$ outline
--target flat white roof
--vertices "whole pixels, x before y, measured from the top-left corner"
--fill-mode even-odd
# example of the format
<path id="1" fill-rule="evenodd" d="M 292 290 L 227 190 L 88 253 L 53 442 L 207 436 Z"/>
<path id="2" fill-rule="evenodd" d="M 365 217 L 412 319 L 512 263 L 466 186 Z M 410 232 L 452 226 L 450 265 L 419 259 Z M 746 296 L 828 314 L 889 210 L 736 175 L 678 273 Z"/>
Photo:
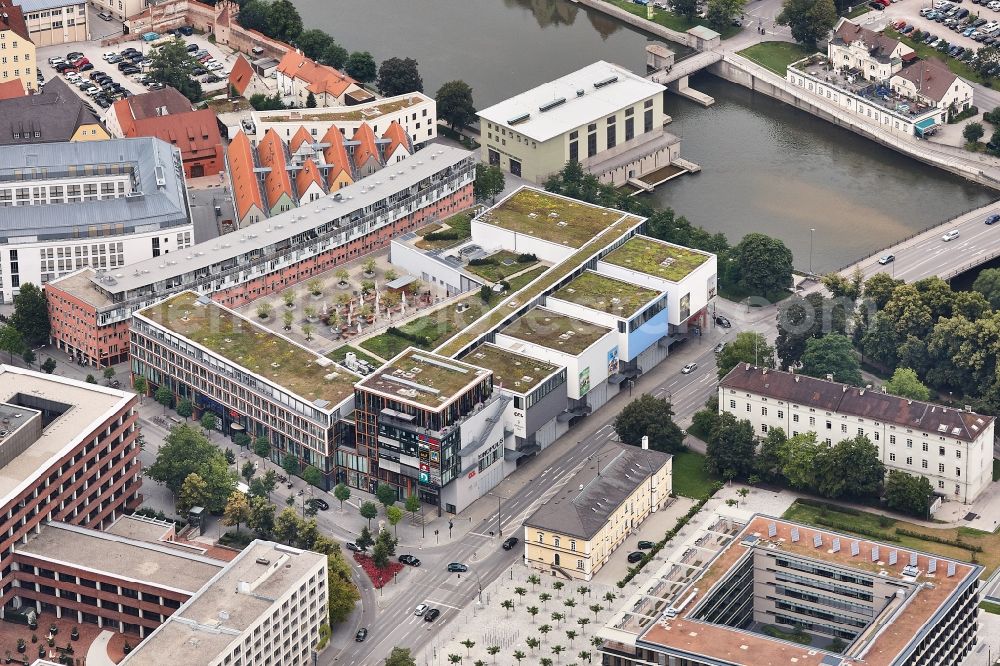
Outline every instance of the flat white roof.
<path id="1" fill-rule="evenodd" d="M 599 61 L 553 81 L 546 83 L 478 112 L 480 118 L 510 129 L 538 141 L 545 141 L 577 127 L 614 113 L 623 108 L 662 92 L 666 88 L 617 65 L 604 61 Z"/>

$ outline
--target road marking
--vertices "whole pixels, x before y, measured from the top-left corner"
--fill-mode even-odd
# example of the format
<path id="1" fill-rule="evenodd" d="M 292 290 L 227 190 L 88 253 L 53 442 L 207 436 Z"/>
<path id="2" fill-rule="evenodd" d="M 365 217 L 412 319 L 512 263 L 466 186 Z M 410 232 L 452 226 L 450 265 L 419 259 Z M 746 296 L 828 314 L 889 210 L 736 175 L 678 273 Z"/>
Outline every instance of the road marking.
<path id="1" fill-rule="evenodd" d="M 611 424 L 607 424 L 595 432 L 600 433 L 607 429 L 611 428 L 612 427 Z"/>
<path id="2" fill-rule="evenodd" d="M 432 599 L 427 599 L 426 603 L 435 605 L 436 606 L 442 606 L 453 609 L 461 611 L 464 608 L 451 605 L 440 601 L 436 601 Z"/>

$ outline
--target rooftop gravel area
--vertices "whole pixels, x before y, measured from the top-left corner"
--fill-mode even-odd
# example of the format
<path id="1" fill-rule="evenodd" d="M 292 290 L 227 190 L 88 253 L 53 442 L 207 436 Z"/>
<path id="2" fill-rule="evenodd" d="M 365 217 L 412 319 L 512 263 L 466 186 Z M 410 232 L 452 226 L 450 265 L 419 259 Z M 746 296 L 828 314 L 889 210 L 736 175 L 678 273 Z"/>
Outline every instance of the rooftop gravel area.
<path id="1" fill-rule="evenodd" d="M 626 268 L 635 270 L 674 282 L 681 280 L 709 259 L 708 255 L 675 245 L 666 243 L 642 236 L 636 236 L 603 258 L 605 262 Z"/>
<path id="2" fill-rule="evenodd" d="M 432 409 L 437 409 L 462 393 L 471 385 L 482 380 L 490 370 L 410 347 L 359 383 L 361 387 L 384 395 L 421 404 Z"/>
<path id="3" fill-rule="evenodd" d="M 612 329 L 582 320 L 556 313 L 552 311 L 535 307 L 498 332 L 516 338 L 575 356 L 581 353 Z"/>
<path id="4" fill-rule="evenodd" d="M 593 205 L 534 189 L 526 188 L 517 192 L 497 206 L 480 216 L 479 221 L 569 247 L 581 248 L 622 216 L 622 212 Z"/>
<path id="5" fill-rule="evenodd" d="M 372 120 L 389 113 L 415 105 L 423 100 L 417 96 L 389 103 L 366 103 L 362 109 L 328 112 L 321 112 L 313 113 L 308 110 L 290 113 L 273 115 L 266 113 L 262 115 L 262 119 L 271 122 L 311 121 L 359 121 Z"/>
<path id="6" fill-rule="evenodd" d="M 554 293 L 551 297 L 577 304 L 583 307 L 608 313 L 619 317 L 628 318 L 660 295 L 658 291 L 588 271 Z"/>
<path id="7" fill-rule="evenodd" d="M 330 409 L 354 394 L 354 384 L 358 378 L 327 359 L 210 301 L 206 304 L 199 303 L 199 295 L 189 291 L 183 292 L 143 310 L 139 314 L 177 334 L 185 337 L 251 372 L 267 379 L 309 401 L 328 401 Z"/>
<path id="8" fill-rule="evenodd" d="M 465 361 L 492 370 L 494 374 L 494 384 L 518 393 L 528 393 L 544 380 L 562 367 L 489 344 L 482 344 L 464 357 Z"/>

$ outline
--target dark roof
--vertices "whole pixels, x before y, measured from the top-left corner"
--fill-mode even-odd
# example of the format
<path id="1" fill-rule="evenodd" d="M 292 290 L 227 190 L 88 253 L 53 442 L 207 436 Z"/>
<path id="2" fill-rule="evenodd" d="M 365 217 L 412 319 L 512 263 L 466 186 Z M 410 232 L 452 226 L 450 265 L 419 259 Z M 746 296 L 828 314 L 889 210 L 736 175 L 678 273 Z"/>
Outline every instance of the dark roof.
<path id="1" fill-rule="evenodd" d="M 80 97 L 75 94 L 61 78 L 54 77 L 43 86 L 39 94 L 0 100 L 0 145 L 17 145 L 69 141 L 81 125 L 101 123 L 97 117 L 87 109 Z M 34 137 L 35 132 L 39 132 L 39 138 Z M 19 139 L 14 138 L 15 133 L 19 134 Z"/>
<path id="2" fill-rule="evenodd" d="M 0 0 L 0 32 L 11 30 L 21 37 L 30 41 L 32 41 L 24 19 L 23 13 L 20 6 L 14 4 L 9 0 Z"/>
<path id="3" fill-rule="evenodd" d="M 870 30 L 847 20 L 843 20 L 834 35 L 834 41 L 849 45 L 859 39 L 868 49 L 870 55 L 876 59 L 887 60 L 899 44 L 898 40 L 888 37 L 881 33 Z"/>
<path id="4" fill-rule="evenodd" d="M 929 59 L 916 61 L 902 68 L 896 75 L 901 77 L 913 83 L 922 96 L 940 102 L 958 77 L 955 73 L 951 72 L 943 63 L 936 59 Z"/>
<path id="5" fill-rule="evenodd" d="M 825 411 L 851 415 L 966 441 L 973 441 L 990 425 L 994 417 L 904 398 L 884 393 L 878 390 L 864 389 L 840 383 L 787 372 L 757 368 L 741 363 L 735 367 L 719 382 L 722 388 L 748 392 L 791 403 L 814 406 Z"/>
<path id="6" fill-rule="evenodd" d="M 192 111 L 192 106 L 189 100 L 173 87 L 167 86 L 162 89 L 131 96 L 121 101 L 131 112 L 132 117 L 136 120 L 173 114 L 178 114 Z"/>
<path id="7" fill-rule="evenodd" d="M 670 454 L 612 442 L 606 445 L 594 458 L 564 484 L 561 490 L 538 509 L 525 521 L 525 525 L 587 540 L 593 538 L 607 522 L 613 513 L 649 476 L 657 471 L 672 458 Z"/>

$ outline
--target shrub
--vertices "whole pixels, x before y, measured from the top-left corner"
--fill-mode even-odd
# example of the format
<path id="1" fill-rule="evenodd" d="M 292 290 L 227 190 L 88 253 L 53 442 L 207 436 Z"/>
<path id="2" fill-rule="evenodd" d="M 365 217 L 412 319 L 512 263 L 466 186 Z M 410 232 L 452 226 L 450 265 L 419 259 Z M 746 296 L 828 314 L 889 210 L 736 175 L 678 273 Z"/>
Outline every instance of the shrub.
<path id="1" fill-rule="evenodd" d="M 845 532 L 857 534 L 878 540 L 896 542 L 901 540 L 895 533 L 867 529 L 845 521 L 839 521 L 823 517 L 818 517 L 813 520 L 818 525 Z"/>
<path id="2" fill-rule="evenodd" d="M 489 257 L 484 258 L 477 258 L 469 260 L 468 264 L 472 266 L 489 265 L 496 263 L 494 259 Z"/>
<path id="3" fill-rule="evenodd" d="M 430 241 L 459 240 L 461 237 L 459 233 L 455 231 L 441 231 L 439 232 L 432 232 L 425 235 L 423 240 Z"/>
<path id="4" fill-rule="evenodd" d="M 837 505 L 809 498 L 799 498 L 797 503 L 804 505 L 848 515 L 855 516 L 863 515 L 861 511 L 849 507 Z"/>
<path id="5" fill-rule="evenodd" d="M 519 263 L 529 263 L 537 261 L 537 256 L 533 253 L 523 253 L 518 255 L 516 261 Z"/>
<path id="6" fill-rule="evenodd" d="M 947 545 L 967 550 L 978 553 L 984 551 L 981 546 L 967 543 L 961 540 L 944 538 L 913 531 L 903 528 L 896 528 L 896 534 L 906 536 L 940 544 Z"/>

